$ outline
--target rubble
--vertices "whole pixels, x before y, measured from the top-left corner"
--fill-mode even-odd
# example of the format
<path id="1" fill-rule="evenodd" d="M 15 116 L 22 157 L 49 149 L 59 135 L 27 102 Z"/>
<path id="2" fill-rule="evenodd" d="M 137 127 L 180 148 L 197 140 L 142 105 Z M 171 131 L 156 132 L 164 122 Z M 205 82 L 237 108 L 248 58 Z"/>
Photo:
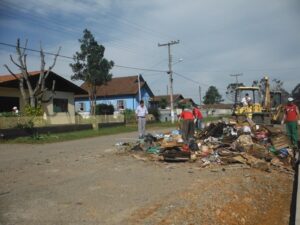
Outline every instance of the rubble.
<path id="1" fill-rule="evenodd" d="M 219 122 L 209 124 L 201 131 L 196 132 L 193 139 L 189 139 L 188 143 L 184 143 L 182 139 L 180 130 L 175 130 L 165 133 L 161 133 L 147 134 L 144 139 L 131 142 L 118 142 L 116 145 L 118 151 L 128 152 L 132 152 L 136 158 L 142 158 L 144 161 L 147 157 L 151 160 L 170 162 L 192 162 L 201 167 L 211 167 L 232 164 L 243 164 L 260 170 L 269 172 L 271 168 L 283 171 L 292 172 L 291 165 L 294 157 L 289 140 L 280 127 L 276 127 L 260 125 L 255 125 L 252 120 L 247 123 L 240 124 L 232 122 L 218 121 Z M 138 153 L 145 156 L 137 156 Z"/>

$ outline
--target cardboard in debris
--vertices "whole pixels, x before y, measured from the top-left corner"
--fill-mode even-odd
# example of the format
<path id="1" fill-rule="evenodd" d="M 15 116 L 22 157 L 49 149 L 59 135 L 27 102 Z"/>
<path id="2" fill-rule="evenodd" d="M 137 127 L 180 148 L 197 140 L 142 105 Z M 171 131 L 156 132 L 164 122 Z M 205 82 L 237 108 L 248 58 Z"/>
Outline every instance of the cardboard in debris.
<path id="1" fill-rule="evenodd" d="M 272 137 L 271 138 L 271 142 L 273 146 L 274 146 L 276 150 L 279 150 L 283 148 L 288 148 L 290 146 L 290 142 L 289 138 L 285 135 L 281 134 L 283 135 L 279 135 Z"/>

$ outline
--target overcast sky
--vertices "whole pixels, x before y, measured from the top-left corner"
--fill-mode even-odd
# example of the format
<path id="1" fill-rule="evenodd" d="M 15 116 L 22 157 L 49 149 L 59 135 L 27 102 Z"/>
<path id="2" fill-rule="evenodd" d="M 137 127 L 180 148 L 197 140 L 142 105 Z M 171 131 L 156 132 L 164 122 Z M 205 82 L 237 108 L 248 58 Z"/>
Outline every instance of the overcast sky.
<path id="1" fill-rule="evenodd" d="M 43 0 L 0 0 L 0 43 L 15 44 L 18 37 L 23 43 L 28 39 L 28 48 L 38 49 L 40 40 L 45 51 L 54 52 L 61 46 L 61 54 L 72 57 L 75 52 L 79 50 L 78 39 L 82 37 L 82 31 L 86 28 L 92 32 L 99 43 L 105 46 L 105 58 L 114 61 L 116 65 L 161 70 L 168 70 L 168 56 L 167 47 L 158 47 L 158 43 L 162 44 L 175 40 L 180 40 L 180 44 L 172 45 L 171 49 L 173 58 L 174 82 L 174 93 L 181 93 L 185 97 L 193 98 L 195 102 L 199 103 L 199 85 L 203 96 L 210 85 L 215 85 L 226 100 L 225 92 L 227 85 L 236 81 L 230 74 L 244 73 L 238 80 L 247 85 L 251 85 L 252 81 L 267 75 L 272 79 L 280 79 L 284 81 L 284 87 L 290 92 L 300 81 L 300 0 L 294 0 L 188 0 L 184 1 L 174 0 Z M 120 68 L 115 67 L 112 71 L 114 77 L 141 74 L 148 83 L 155 95 L 167 94 L 168 77 L 166 73 Z M 10 62 L 9 55 L 14 53 L 15 49 L 4 45 L 0 45 L 0 74 L 8 74 L 2 64 L 9 64 L 13 71 L 18 71 Z M 73 60 L 64 58 L 59 58 L 53 71 L 69 79 L 72 73 L 69 64 Z M 38 53 L 29 52 L 28 64 L 29 70 L 39 70 L 40 64 Z M 53 57 L 47 56 L 47 63 L 51 64 Z"/>

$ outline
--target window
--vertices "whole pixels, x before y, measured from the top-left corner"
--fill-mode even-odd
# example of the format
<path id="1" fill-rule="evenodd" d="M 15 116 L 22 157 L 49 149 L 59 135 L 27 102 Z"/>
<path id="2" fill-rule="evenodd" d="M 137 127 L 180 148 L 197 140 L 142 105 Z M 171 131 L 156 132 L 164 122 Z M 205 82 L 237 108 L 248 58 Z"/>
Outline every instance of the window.
<path id="1" fill-rule="evenodd" d="M 68 99 L 53 99 L 53 112 L 57 113 L 58 112 L 68 112 Z"/>
<path id="2" fill-rule="evenodd" d="M 123 100 L 117 100 L 117 110 L 124 109 L 125 109 L 125 101 Z"/>
<path id="3" fill-rule="evenodd" d="M 20 109 L 19 106 L 20 106 L 19 103 L 19 98 L 17 97 L 12 97 L 0 96 L 0 112 L 11 112 L 13 107 L 15 106 L 19 109 Z"/>

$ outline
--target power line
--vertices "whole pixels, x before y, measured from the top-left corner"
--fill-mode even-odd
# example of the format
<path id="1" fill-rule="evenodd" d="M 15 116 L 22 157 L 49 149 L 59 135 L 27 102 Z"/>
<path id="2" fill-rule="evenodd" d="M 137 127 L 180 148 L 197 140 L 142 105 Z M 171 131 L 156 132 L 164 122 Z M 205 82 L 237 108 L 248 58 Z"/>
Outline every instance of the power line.
<path id="1" fill-rule="evenodd" d="M 131 69 L 135 70 L 146 71 L 156 72 L 167 73 L 167 71 L 163 70 L 149 69 L 147 68 L 135 67 L 120 65 L 115 64 L 114 66 L 116 67 L 123 68 Z M 15 48 L 16 47 L 17 47 L 16 45 L 0 42 L 0 45 L 2 45 Z M 33 49 L 29 48 L 19 47 L 22 49 L 23 49 L 34 52 L 40 52 L 40 50 Z M 74 60 L 74 57 L 73 57 L 62 55 L 59 54 L 58 57 L 70 59 Z M 44 54 L 49 55 L 55 56 L 57 54 L 49 52 L 44 52 Z"/>
<path id="2" fill-rule="evenodd" d="M 117 65 L 113 65 L 116 67 L 125 68 L 137 70 L 149 71 L 154 72 L 160 72 L 167 73 L 168 71 L 161 70 L 149 69 L 145 68 L 133 67 L 127 66 Z"/>
<path id="3" fill-rule="evenodd" d="M 202 85 L 209 86 L 209 85 L 202 83 L 201 83 L 186 76 L 176 72 L 173 72 L 174 74 L 185 79 L 194 83 L 201 84 Z"/>

